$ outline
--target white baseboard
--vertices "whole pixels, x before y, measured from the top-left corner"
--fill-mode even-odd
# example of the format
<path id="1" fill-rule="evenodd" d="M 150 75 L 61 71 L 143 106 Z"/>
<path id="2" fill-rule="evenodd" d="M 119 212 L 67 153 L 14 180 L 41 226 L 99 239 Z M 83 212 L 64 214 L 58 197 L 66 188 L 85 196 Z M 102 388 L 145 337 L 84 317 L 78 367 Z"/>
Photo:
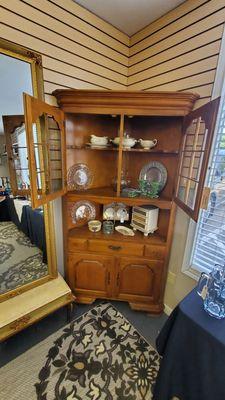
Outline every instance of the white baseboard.
<path id="1" fill-rule="evenodd" d="M 164 304 L 164 310 L 165 314 L 169 316 L 172 312 L 173 311 L 168 305 Z"/>

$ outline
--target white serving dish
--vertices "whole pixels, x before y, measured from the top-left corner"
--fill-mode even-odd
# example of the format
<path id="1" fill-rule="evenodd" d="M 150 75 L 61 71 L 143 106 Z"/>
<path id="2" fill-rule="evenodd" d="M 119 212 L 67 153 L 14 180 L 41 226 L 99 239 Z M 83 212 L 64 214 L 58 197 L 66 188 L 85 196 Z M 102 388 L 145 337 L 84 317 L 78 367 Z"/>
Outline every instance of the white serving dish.
<path id="1" fill-rule="evenodd" d="M 96 136 L 92 134 L 90 139 L 91 145 L 96 146 L 106 146 L 108 143 L 108 137 L 104 136 Z"/>
<path id="2" fill-rule="evenodd" d="M 125 236 L 134 236 L 135 234 L 133 230 L 127 227 L 119 225 L 120 226 L 116 226 L 115 229 L 118 232 Z"/>
<path id="3" fill-rule="evenodd" d="M 137 140 L 133 138 L 131 138 L 127 135 L 128 136 L 124 136 L 122 139 L 123 148 L 130 148 L 134 146 L 137 142 Z M 120 139 L 121 138 L 117 137 L 112 140 L 112 143 L 118 146 L 120 141 Z"/>
<path id="4" fill-rule="evenodd" d="M 139 139 L 139 142 L 144 149 L 148 149 L 152 148 L 156 146 L 158 141 L 156 140 L 158 139 L 148 140 Z"/>

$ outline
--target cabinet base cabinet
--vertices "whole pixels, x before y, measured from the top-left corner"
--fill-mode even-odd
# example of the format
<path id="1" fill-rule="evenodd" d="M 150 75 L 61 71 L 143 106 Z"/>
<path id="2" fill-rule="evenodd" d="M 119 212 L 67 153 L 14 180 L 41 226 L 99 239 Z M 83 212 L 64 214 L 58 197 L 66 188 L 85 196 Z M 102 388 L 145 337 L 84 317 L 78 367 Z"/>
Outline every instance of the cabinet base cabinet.
<path id="1" fill-rule="evenodd" d="M 112 291 L 112 258 L 108 256 L 97 255 L 79 253 L 79 254 L 69 254 L 68 271 L 68 276 L 69 282 L 71 289 L 77 292 L 79 296 L 83 296 L 89 298 L 93 297 L 98 298 L 107 298 L 111 295 Z"/>
<path id="2" fill-rule="evenodd" d="M 139 310 L 146 311 L 157 314 L 163 312 L 163 304 L 159 304 L 160 287 L 163 268 L 163 262 L 133 257 L 115 257 L 83 253 L 70 253 L 68 260 L 68 280 L 71 288 L 75 294 L 77 303 L 89 304 L 93 303 L 96 299 L 104 299 L 125 301 L 129 303 L 130 307 L 134 310 Z"/>

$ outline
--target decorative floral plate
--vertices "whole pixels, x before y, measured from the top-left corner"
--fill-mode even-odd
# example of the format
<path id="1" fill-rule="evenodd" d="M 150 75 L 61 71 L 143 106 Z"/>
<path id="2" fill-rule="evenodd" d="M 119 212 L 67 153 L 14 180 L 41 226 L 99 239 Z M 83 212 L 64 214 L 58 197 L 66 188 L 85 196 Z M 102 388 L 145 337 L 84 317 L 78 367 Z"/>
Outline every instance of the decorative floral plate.
<path id="1" fill-rule="evenodd" d="M 67 181 L 69 189 L 80 190 L 86 190 L 90 185 L 92 181 L 93 176 L 89 169 L 87 165 L 82 163 L 77 163 L 70 167 L 68 171 L 67 177 Z"/>
<path id="2" fill-rule="evenodd" d="M 83 225 L 87 223 L 89 221 L 96 218 L 96 209 L 94 204 L 88 201 L 79 201 L 75 203 L 72 203 L 69 207 L 69 211 L 73 225 Z"/>
<path id="3" fill-rule="evenodd" d="M 167 180 L 167 171 L 165 167 L 162 163 L 154 161 L 153 161 L 144 166 L 141 170 L 139 176 L 139 180 L 145 180 L 149 182 L 159 182 L 159 191 L 162 191 L 166 184 Z"/>

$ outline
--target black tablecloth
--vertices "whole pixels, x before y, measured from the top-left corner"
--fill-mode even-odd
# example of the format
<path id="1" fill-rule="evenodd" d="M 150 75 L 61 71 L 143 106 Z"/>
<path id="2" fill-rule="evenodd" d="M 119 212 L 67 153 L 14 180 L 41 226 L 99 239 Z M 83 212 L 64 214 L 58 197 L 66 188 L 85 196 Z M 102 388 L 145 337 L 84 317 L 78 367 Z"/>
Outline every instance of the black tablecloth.
<path id="1" fill-rule="evenodd" d="M 161 365 L 154 391 L 154 400 L 171 400 L 173 396 L 177 396 L 181 400 L 225 400 L 225 320 L 218 320 L 209 316 L 203 309 L 203 301 L 197 294 L 195 288 L 174 310 L 163 327 L 157 339 L 156 343 L 158 352 L 163 356 Z"/>
<path id="2" fill-rule="evenodd" d="M 6 197 L 5 200 L 0 203 L 0 220 L 1 222 L 8 221 L 12 221 L 19 229 L 20 227 L 20 223 L 15 207 L 13 199 L 9 197 Z"/>
<path id="3" fill-rule="evenodd" d="M 30 239 L 31 243 L 37 246 L 43 253 L 43 262 L 47 264 L 47 255 L 46 244 L 45 231 L 44 216 L 42 211 L 38 209 L 33 210 L 30 206 L 27 205 L 23 206 L 21 219 L 21 223 L 19 220 L 14 203 L 14 199 L 7 197 L 4 201 L 0 202 L 0 222 L 7 221 L 11 221 Z"/>
<path id="4" fill-rule="evenodd" d="M 7 199 L 6 198 L 0 202 L 0 222 L 10 221 L 10 217 L 7 203 Z"/>
<path id="5" fill-rule="evenodd" d="M 46 248 L 45 231 L 44 216 L 42 211 L 38 209 L 33 210 L 30 206 L 26 205 L 27 206 L 23 206 L 21 220 L 21 225 L 20 229 L 24 232 L 24 234 L 30 238 L 31 243 L 36 245 L 43 253 L 43 262 L 47 263 L 47 253 Z"/>

